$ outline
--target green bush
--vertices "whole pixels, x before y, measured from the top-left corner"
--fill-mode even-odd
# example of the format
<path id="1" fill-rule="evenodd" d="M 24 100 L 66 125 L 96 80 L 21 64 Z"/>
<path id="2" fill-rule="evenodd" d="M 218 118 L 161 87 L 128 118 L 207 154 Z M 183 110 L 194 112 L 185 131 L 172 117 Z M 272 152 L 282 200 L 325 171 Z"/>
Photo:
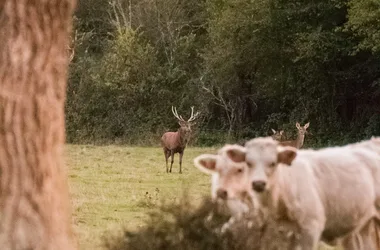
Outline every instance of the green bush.
<path id="1" fill-rule="evenodd" d="M 207 197 L 198 207 L 193 204 L 187 196 L 182 198 L 179 204 L 168 204 L 160 206 L 157 211 L 151 213 L 146 225 L 136 231 L 130 231 L 126 230 L 118 235 L 108 235 L 104 241 L 105 248 L 109 250 L 213 250 L 253 250 L 266 249 L 270 250 L 281 249 L 290 249 L 296 236 L 296 229 L 284 222 L 266 219 L 261 215 L 250 215 L 235 223 L 223 234 L 221 232 L 222 225 L 227 222 L 228 216 L 225 209 L 217 204 L 212 202 Z"/>

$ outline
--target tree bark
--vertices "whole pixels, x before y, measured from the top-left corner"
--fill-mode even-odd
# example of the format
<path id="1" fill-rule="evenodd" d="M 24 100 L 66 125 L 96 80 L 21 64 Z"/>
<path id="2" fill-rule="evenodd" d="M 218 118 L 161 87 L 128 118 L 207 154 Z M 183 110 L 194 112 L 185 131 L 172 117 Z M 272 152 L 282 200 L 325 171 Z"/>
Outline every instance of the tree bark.
<path id="1" fill-rule="evenodd" d="M 62 155 L 65 141 L 64 114 L 68 62 L 67 47 L 72 24 L 71 19 L 76 0 L 0 0 L 0 189 L 0 249 L 77 249 L 71 227 L 70 204 L 66 171 L 64 167 Z"/>

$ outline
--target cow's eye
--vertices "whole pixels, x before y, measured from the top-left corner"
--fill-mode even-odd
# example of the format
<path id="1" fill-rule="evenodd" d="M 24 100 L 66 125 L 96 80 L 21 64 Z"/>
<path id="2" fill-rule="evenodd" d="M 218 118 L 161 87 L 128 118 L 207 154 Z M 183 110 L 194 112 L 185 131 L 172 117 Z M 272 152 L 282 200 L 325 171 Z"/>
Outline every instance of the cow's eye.
<path id="1" fill-rule="evenodd" d="M 243 172 L 243 168 L 238 168 L 237 171 L 238 173 L 242 173 Z"/>
<path id="2" fill-rule="evenodd" d="M 276 166 L 276 163 L 274 162 L 272 162 L 269 166 L 273 168 L 274 167 Z"/>

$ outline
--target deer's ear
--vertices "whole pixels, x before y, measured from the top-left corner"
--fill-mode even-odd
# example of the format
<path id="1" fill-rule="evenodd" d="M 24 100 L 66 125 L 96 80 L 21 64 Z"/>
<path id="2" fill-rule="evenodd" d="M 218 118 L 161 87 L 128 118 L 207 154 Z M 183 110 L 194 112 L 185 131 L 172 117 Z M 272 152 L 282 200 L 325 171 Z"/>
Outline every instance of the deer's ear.
<path id="1" fill-rule="evenodd" d="M 208 174 L 212 174 L 216 172 L 217 169 L 216 166 L 218 156 L 217 155 L 207 154 L 203 154 L 198 156 L 194 159 L 194 164 L 197 168 L 203 172 Z"/>
<path id="2" fill-rule="evenodd" d="M 310 122 L 309 122 L 303 126 L 305 127 L 303 128 L 307 129 L 309 126 Z"/>
<path id="3" fill-rule="evenodd" d="M 275 133 L 276 135 L 276 131 L 273 129 L 271 129 L 274 135 Z"/>
<path id="4" fill-rule="evenodd" d="M 301 127 L 299 123 L 297 121 L 296 126 L 299 130 Z"/>
<path id="5" fill-rule="evenodd" d="M 228 157 L 228 158 L 237 163 L 244 162 L 245 162 L 246 155 L 246 151 L 245 148 L 239 145 L 227 145 L 229 146 L 225 146 L 224 149 L 223 149 Z"/>
<path id="6" fill-rule="evenodd" d="M 284 131 L 282 129 L 280 132 L 280 135 L 283 135 Z"/>
<path id="7" fill-rule="evenodd" d="M 280 147 L 278 154 L 278 162 L 281 163 L 286 164 L 286 165 L 290 166 L 293 161 L 295 158 L 297 154 L 296 149 L 292 147 L 288 146 L 286 147 Z"/>

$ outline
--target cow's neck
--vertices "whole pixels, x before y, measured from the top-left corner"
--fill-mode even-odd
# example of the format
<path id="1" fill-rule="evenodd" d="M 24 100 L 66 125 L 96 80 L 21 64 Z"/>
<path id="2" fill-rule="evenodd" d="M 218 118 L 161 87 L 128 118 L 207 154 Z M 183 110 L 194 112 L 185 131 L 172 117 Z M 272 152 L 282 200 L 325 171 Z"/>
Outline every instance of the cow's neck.
<path id="1" fill-rule="evenodd" d="M 283 198 L 280 193 L 277 192 L 277 190 L 273 190 L 269 192 L 268 203 L 263 205 L 267 206 L 270 212 L 277 219 L 283 220 L 288 218 L 287 208 L 285 204 L 286 204 Z"/>
<path id="2" fill-rule="evenodd" d="M 273 187 L 269 192 L 269 196 L 267 200 L 270 202 L 266 205 L 268 205 L 270 210 L 274 213 L 274 216 L 278 219 L 285 220 L 289 220 L 289 218 L 288 199 L 287 195 L 292 195 L 287 191 L 291 191 L 289 189 L 288 177 L 287 169 L 281 169 L 282 171 L 277 172 L 277 178 L 276 183 Z M 281 167 L 285 167 L 283 166 L 278 166 Z"/>

